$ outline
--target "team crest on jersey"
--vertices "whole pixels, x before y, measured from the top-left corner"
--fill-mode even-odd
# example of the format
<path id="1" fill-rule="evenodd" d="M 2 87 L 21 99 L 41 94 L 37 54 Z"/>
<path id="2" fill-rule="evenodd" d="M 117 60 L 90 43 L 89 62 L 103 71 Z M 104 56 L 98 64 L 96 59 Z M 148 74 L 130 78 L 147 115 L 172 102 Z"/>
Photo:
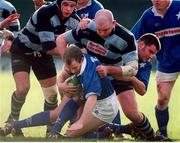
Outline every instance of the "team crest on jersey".
<path id="1" fill-rule="evenodd" d="M 88 18 L 89 17 L 89 13 L 83 13 L 85 14 L 81 14 L 80 18 L 81 16 L 81 20 L 83 18 Z"/>
<path id="2" fill-rule="evenodd" d="M 107 55 L 108 50 L 104 48 L 104 47 L 99 44 L 95 43 L 91 41 L 90 40 L 87 44 L 87 48 L 88 50 L 93 52 L 94 53 L 104 56 Z"/>
<path id="3" fill-rule="evenodd" d="M 180 18 L 180 10 L 178 14 L 176 14 L 177 18 L 178 21 Z"/>

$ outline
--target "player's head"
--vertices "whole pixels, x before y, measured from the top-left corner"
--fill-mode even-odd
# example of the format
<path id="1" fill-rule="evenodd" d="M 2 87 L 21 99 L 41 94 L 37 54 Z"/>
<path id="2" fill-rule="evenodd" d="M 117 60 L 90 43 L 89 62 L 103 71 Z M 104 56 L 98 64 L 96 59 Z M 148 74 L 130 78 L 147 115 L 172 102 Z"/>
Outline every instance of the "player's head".
<path id="1" fill-rule="evenodd" d="M 98 11 L 97 12 L 95 16 L 95 20 L 94 20 L 96 25 L 96 29 L 97 33 L 100 37 L 105 39 L 106 38 L 110 35 L 116 24 L 116 20 L 115 22 L 112 12 L 106 9 L 102 9 Z"/>
<path id="2" fill-rule="evenodd" d="M 152 3 L 154 7 L 158 12 L 162 12 L 165 13 L 170 3 L 170 0 L 151 0 Z"/>
<path id="3" fill-rule="evenodd" d="M 66 18 L 70 17 L 71 13 L 72 14 L 76 7 L 77 1 L 78 0 L 56 0 L 56 2 L 58 6 L 60 9 L 61 14 L 62 18 Z"/>
<path id="4" fill-rule="evenodd" d="M 78 75 L 80 72 L 81 67 L 83 60 L 83 55 L 80 49 L 74 45 L 70 45 L 66 50 L 64 55 L 63 57 L 64 65 L 64 69 L 67 73 L 72 74 Z"/>
<path id="5" fill-rule="evenodd" d="M 143 62 L 147 62 L 148 60 L 152 59 L 153 56 L 161 49 L 161 45 L 158 37 L 154 34 L 150 33 L 147 33 L 143 35 L 139 38 L 138 43 L 138 53 L 139 57 Z"/>

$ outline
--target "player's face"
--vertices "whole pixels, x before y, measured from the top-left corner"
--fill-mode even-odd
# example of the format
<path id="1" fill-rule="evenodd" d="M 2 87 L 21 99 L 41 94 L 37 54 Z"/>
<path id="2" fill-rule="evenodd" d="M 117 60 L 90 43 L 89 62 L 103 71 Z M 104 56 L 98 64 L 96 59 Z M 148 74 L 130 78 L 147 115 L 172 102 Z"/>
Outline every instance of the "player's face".
<path id="1" fill-rule="evenodd" d="M 139 42 L 138 45 L 139 46 L 138 49 L 139 58 L 144 62 L 146 62 L 151 59 L 152 59 L 155 54 L 157 53 L 157 49 L 155 45 L 145 45 L 144 42 Z"/>
<path id="2" fill-rule="evenodd" d="M 96 29 L 97 33 L 101 38 L 105 39 L 111 34 L 112 30 L 113 29 L 115 25 L 115 21 L 111 22 L 106 21 L 108 22 L 96 21 L 95 20 L 96 25 Z"/>
<path id="3" fill-rule="evenodd" d="M 79 74 L 81 69 L 82 61 L 80 63 L 75 60 L 73 60 L 70 65 L 69 65 L 65 63 L 64 68 L 66 72 L 72 75 L 78 75 Z"/>
<path id="4" fill-rule="evenodd" d="M 156 9 L 158 11 L 162 11 L 166 10 L 169 5 L 170 1 L 171 0 L 151 0 L 151 1 L 153 5 Z"/>
<path id="5" fill-rule="evenodd" d="M 70 16 L 73 12 L 76 6 L 76 3 L 72 1 L 62 1 L 61 6 L 62 17 L 65 18 L 71 17 Z"/>

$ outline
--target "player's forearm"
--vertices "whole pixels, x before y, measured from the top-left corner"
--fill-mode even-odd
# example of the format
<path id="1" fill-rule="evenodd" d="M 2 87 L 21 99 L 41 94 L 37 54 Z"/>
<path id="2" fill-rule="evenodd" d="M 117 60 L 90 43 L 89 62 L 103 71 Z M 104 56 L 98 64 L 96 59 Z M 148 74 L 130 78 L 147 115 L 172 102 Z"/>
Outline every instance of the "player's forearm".
<path id="1" fill-rule="evenodd" d="M 68 44 L 65 37 L 63 35 L 59 35 L 56 39 L 56 45 L 58 46 L 56 46 L 58 54 L 62 57 L 60 58 L 63 58 L 65 51 L 67 47 L 67 43 Z"/>
<path id="2" fill-rule="evenodd" d="M 126 65 L 117 67 L 118 66 L 107 66 L 107 70 L 109 75 L 111 75 L 116 78 L 124 76 L 129 77 L 136 75 L 138 68 L 138 62 L 136 61 L 130 61 L 132 62 L 128 62 Z"/>
<path id="3" fill-rule="evenodd" d="M 139 80 L 135 77 L 131 77 L 131 80 L 130 80 L 135 90 L 138 94 L 143 96 L 146 92 L 146 87 L 143 82 Z"/>
<path id="4" fill-rule="evenodd" d="M 95 95 L 90 95 L 86 101 L 84 107 L 82 115 L 82 119 L 84 119 L 90 116 L 88 115 L 93 113 L 92 112 L 94 108 L 96 105 L 97 100 L 97 96 Z"/>

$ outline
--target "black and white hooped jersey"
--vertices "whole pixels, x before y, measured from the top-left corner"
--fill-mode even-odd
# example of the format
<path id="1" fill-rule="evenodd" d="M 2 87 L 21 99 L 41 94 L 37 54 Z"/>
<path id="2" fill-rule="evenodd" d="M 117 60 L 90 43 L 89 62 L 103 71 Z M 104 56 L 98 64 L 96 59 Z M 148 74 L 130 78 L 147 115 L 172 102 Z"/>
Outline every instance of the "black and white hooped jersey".
<path id="1" fill-rule="evenodd" d="M 96 32 L 96 28 L 95 24 L 92 20 L 88 25 L 88 28 L 82 30 L 80 29 L 75 29 L 67 32 L 63 34 L 66 38 L 68 43 L 70 44 L 74 43 L 79 42 L 83 45 L 82 46 L 86 48 L 89 54 L 98 58 L 101 62 L 102 63 L 108 65 L 108 64 L 115 65 L 120 65 L 120 66 L 124 65 L 128 62 L 133 60 L 137 60 L 138 58 L 136 44 L 135 38 L 134 38 L 133 34 L 122 26 L 118 24 L 117 24 L 108 38 L 104 39 L 99 36 Z"/>
<path id="2" fill-rule="evenodd" d="M 4 0 L 0 0 L 0 21 L 2 21 L 9 16 L 14 13 L 16 13 L 16 10 L 14 6 L 9 2 Z M 7 27 L 10 31 L 14 32 L 18 32 L 20 29 L 20 24 L 18 19 L 14 21 L 12 22 L 14 23 L 12 23 Z"/>
<path id="3" fill-rule="evenodd" d="M 56 3 L 51 3 L 53 4 L 45 5 L 44 5 L 36 11 L 34 13 L 27 23 L 18 36 L 21 42 L 22 43 L 26 45 L 27 47 L 32 49 L 36 51 L 43 51 L 45 52 L 52 49 L 56 47 L 55 39 L 57 35 L 61 34 L 71 29 L 75 29 L 77 27 L 80 20 L 80 18 L 74 13 L 68 18 L 62 20 L 61 15 L 59 8 Z"/>

